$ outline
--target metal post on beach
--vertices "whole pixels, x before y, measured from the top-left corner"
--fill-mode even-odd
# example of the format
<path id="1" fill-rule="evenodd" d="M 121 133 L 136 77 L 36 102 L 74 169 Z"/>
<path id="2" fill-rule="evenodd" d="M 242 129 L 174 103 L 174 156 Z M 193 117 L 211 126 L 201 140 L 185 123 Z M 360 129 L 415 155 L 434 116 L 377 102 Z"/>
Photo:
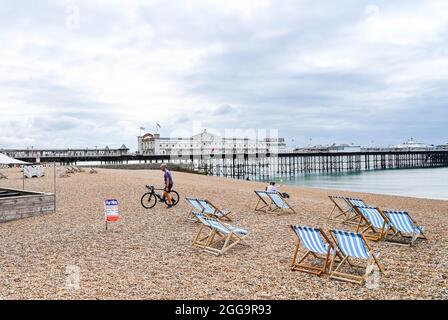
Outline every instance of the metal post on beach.
<path id="1" fill-rule="evenodd" d="M 24 164 L 22 167 L 22 187 L 24 191 L 25 189 L 25 171 L 24 173 L 25 169 L 24 170 L 25 166 Z"/>
<path id="2" fill-rule="evenodd" d="M 56 211 L 57 206 L 56 208 L 57 203 L 56 205 L 57 200 L 56 197 L 57 199 L 57 194 L 56 177 L 56 164 L 55 160 L 53 164 L 54 182 L 54 209 L 55 213 Z"/>

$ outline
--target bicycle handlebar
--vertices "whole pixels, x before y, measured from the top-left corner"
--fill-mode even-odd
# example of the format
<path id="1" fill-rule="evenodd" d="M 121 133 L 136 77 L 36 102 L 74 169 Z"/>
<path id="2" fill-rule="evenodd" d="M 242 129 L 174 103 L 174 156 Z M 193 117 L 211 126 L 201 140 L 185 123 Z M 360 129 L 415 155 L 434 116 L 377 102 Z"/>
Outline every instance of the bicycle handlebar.
<path id="1" fill-rule="evenodd" d="M 146 185 L 146 188 L 150 190 L 165 190 L 165 188 L 155 188 L 155 186 L 152 186 Z"/>

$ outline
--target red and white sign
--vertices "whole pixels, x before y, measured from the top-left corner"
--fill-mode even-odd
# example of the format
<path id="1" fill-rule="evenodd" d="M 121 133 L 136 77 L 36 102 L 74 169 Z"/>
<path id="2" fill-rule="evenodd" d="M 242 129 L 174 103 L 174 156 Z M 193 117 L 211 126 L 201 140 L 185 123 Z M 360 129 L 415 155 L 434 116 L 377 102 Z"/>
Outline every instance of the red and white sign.
<path id="1" fill-rule="evenodd" d="M 109 199 L 104 201 L 105 213 L 105 218 L 107 222 L 115 222 L 119 220 L 119 214 L 118 205 L 118 201 L 114 199 Z"/>

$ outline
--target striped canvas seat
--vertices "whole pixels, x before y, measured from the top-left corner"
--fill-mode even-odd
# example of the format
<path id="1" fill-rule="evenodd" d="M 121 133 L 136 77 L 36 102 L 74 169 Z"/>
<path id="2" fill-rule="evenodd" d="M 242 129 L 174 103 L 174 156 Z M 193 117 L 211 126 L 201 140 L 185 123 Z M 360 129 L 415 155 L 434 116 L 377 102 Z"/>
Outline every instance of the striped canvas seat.
<path id="1" fill-rule="evenodd" d="M 198 200 L 199 199 L 191 198 L 187 197 L 186 200 L 197 212 L 203 212 L 204 209 Z"/>
<path id="2" fill-rule="evenodd" d="M 343 258 L 334 269 L 336 255 L 335 254 L 331 265 L 330 278 L 361 284 L 367 280 L 368 275 L 368 266 L 372 260 L 376 264 L 381 272 L 384 273 L 384 270 L 378 259 L 378 255 L 373 253 L 369 244 L 364 236 L 359 233 L 337 230 L 331 230 L 331 234 L 337 245 L 337 251 L 342 254 Z M 352 269 L 357 268 L 361 268 L 365 269 L 364 275 L 360 275 L 340 270 L 345 263 Z M 363 266 L 350 262 L 352 258 L 366 261 Z"/>
<path id="3" fill-rule="evenodd" d="M 210 226 L 218 231 L 223 233 L 226 234 L 232 233 L 232 232 L 240 235 L 244 235 L 248 234 L 248 231 L 244 229 L 240 228 L 227 224 L 221 223 L 220 221 L 213 219 L 206 218 L 207 221 Z"/>
<path id="4" fill-rule="evenodd" d="M 378 229 L 382 229 L 385 224 L 387 225 L 387 223 L 381 214 L 378 208 L 370 207 L 358 207 L 358 208 L 361 213 L 372 225 L 374 227 Z"/>
<path id="5" fill-rule="evenodd" d="M 389 219 L 391 224 L 398 230 L 401 232 L 409 234 L 416 234 L 414 233 L 420 234 L 423 230 L 424 229 L 415 225 L 414 224 L 409 215 L 407 212 L 399 211 L 385 211 L 384 213 L 386 214 Z"/>
<path id="6" fill-rule="evenodd" d="M 306 227 L 295 225 L 293 228 L 305 248 L 312 252 L 322 254 L 328 254 L 329 245 L 328 243 L 324 243 L 321 234 L 320 229 L 316 228 Z"/>
<path id="7" fill-rule="evenodd" d="M 364 202 L 363 200 L 354 198 L 346 198 L 346 200 L 351 206 L 352 207 L 368 207 Z"/>
<path id="8" fill-rule="evenodd" d="M 269 198 L 271 203 L 267 206 L 266 211 L 275 212 L 279 213 L 277 214 L 286 213 L 284 212 L 289 211 L 292 213 L 296 213 L 296 212 L 292 206 L 284 199 L 281 196 L 278 192 L 266 192 L 266 194 Z"/>
<path id="9" fill-rule="evenodd" d="M 223 211 L 218 209 L 214 207 L 206 200 L 199 200 L 199 202 L 204 209 L 204 213 L 220 218 L 225 216 L 228 212 L 229 211 Z"/>
<path id="10" fill-rule="evenodd" d="M 210 218 L 201 213 L 193 212 L 197 219 L 201 222 L 201 226 L 193 241 L 193 246 L 200 247 L 206 251 L 216 255 L 220 255 L 226 252 L 231 248 L 242 242 L 249 233 L 247 230 L 224 223 L 216 219 Z"/>
<path id="11" fill-rule="evenodd" d="M 258 196 L 268 198 L 267 192 L 265 191 L 255 191 L 255 192 Z"/>
<path id="12" fill-rule="evenodd" d="M 196 212 L 204 214 L 211 217 L 221 219 L 225 219 L 229 221 L 231 221 L 230 217 L 229 216 L 231 212 L 230 211 L 222 210 L 219 209 L 208 201 L 209 200 L 202 199 L 198 199 L 189 197 L 185 200 L 192 206 L 193 210 L 189 213 L 189 218 L 194 217 L 194 212 Z"/>
<path id="13" fill-rule="evenodd" d="M 281 197 L 279 193 L 273 192 L 266 192 L 266 193 L 272 200 L 277 207 L 283 209 L 290 209 L 290 207 L 288 203 Z"/>
<path id="14" fill-rule="evenodd" d="M 357 233 L 337 230 L 333 230 L 332 232 L 335 236 L 339 247 L 344 255 L 347 256 L 362 259 L 368 259 L 371 257 L 367 249 L 364 244 L 364 241 L 361 234 Z"/>
<path id="15" fill-rule="evenodd" d="M 361 233 L 368 239 L 374 241 L 379 241 L 384 240 L 386 236 L 389 231 L 395 231 L 394 227 L 390 225 L 389 220 L 382 210 L 376 207 L 354 207 L 360 216 L 358 227 L 356 231 Z"/>

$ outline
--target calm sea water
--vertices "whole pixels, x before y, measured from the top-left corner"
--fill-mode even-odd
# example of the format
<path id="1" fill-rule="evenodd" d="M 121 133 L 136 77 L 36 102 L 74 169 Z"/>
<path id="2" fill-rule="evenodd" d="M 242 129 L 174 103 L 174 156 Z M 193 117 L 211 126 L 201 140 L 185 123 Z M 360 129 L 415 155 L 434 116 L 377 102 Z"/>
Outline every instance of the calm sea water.
<path id="1" fill-rule="evenodd" d="M 354 173 L 332 174 L 315 174 L 299 175 L 295 177 L 279 177 L 271 179 L 281 184 L 290 185 L 296 185 L 308 187 L 332 189 L 394 195 L 446 200 L 448 200 L 448 168 L 429 168 L 425 169 L 410 169 L 388 170 L 382 170 Z"/>

